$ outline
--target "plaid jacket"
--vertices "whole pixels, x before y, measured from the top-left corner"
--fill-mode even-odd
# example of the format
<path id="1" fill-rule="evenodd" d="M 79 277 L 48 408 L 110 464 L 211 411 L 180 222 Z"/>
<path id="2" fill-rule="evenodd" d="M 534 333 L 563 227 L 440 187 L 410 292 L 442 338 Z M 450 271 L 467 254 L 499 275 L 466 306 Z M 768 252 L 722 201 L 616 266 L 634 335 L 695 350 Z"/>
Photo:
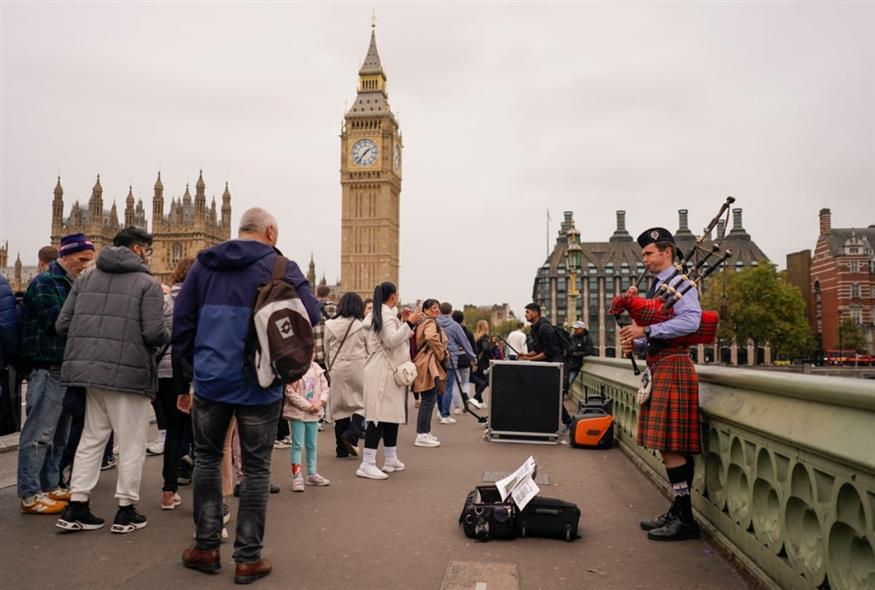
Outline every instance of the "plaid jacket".
<path id="1" fill-rule="evenodd" d="M 320 301 L 320 308 L 321 318 L 319 323 L 313 327 L 314 345 L 314 353 L 315 361 L 321 365 L 325 365 L 325 341 L 324 337 L 325 327 L 325 320 L 332 319 L 337 315 L 337 305 L 329 301 Z"/>
<path id="2" fill-rule="evenodd" d="M 26 290 L 22 303 L 21 328 L 22 333 L 21 348 L 21 357 L 33 365 L 60 365 L 63 361 L 66 338 L 55 331 L 55 324 L 64 303 L 72 287 L 72 280 L 56 260 L 50 264 L 48 270 L 34 278 Z"/>

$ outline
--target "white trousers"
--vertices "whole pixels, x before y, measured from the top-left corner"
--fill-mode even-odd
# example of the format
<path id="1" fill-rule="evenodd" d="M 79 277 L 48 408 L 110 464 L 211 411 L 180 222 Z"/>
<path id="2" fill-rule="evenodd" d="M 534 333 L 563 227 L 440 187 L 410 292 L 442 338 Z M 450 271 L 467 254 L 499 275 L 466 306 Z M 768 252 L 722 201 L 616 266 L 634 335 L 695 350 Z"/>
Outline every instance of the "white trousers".
<path id="1" fill-rule="evenodd" d="M 111 433 L 120 449 L 118 458 L 116 496 L 121 507 L 138 502 L 148 433 L 150 400 L 147 396 L 88 387 L 86 394 L 86 409 L 83 432 L 74 460 L 70 488 L 72 501 L 87 502 L 91 492 L 98 482 L 104 449 Z"/>

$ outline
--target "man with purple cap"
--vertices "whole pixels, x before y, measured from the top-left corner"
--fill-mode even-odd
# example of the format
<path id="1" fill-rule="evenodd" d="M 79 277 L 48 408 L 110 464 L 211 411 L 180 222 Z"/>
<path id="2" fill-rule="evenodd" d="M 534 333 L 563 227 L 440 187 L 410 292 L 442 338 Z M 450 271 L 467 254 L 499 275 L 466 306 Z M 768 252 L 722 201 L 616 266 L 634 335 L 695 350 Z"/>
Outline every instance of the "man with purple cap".
<path id="1" fill-rule="evenodd" d="M 68 433 L 69 419 L 61 419 L 66 388 L 61 382 L 60 375 L 66 339 L 55 330 L 55 323 L 75 280 L 95 258 L 94 244 L 82 234 L 72 234 L 61 239 L 58 260 L 50 263 L 47 270 L 33 279 L 24 296 L 21 309 L 22 338 L 21 345 L 21 357 L 30 369 L 27 392 L 27 416 L 20 435 L 18 467 L 18 494 L 21 500 L 20 509 L 25 514 L 57 514 L 64 510 L 70 495 L 59 487 L 59 466 Z"/>

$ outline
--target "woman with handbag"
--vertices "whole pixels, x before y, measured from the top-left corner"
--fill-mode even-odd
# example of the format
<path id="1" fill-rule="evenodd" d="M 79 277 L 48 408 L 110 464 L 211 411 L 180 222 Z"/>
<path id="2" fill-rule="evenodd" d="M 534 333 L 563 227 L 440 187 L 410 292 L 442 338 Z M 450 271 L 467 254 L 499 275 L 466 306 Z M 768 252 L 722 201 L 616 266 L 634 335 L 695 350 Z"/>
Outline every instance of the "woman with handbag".
<path id="1" fill-rule="evenodd" d="M 406 391 L 416 378 L 416 370 L 410 358 L 409 339 L 422 316 L 421 311 L 402 310 L 400 320 L 393 309 L 398 305 L 397 287 L 389 281 L 376 286 L 374 293 L 374 303 L 367 343 L 368 357 L 365 367 L 364 398 L 365 416 L 368 423 L 362 462 L 356 473 L 360 477 L 372 479 L 387 479 L 389 473 L 404 470 L 405 466 L 397 457 L 397 443 L 399 424 L 406 421 L 407 413 Z M 384 465 L 380 470 L 376 465 L 376 453 L 381 439 L 384 444 Z"/>
<path id="2" fill-rule="evenodd" d="M 440 447 L 440 441 L 431 434 L 431 420 L 437 396 L 443 393 L 447 375 L 443 362 L 447 355 L 447 337 L 434 320 L 440 315 L 439 301 L 432 299 L 426 299 L 422 307 L 424 318 L 416 327 L 414 341 L 415 351 L 413 359 L 417 369 L 417 377 L 412 387 L 413 392 L 419 393 L 420 402 L 417 420 L 417 435 L 414 445 L 420 447 Z"/>
<path id="3" fill-rule="evenodd" d="M 331 381 L 331 419 L 335 422 L 336 456 L 342 458 L 358 455 L 357 448 L 359 439 L 364 429 L 364 371 L 368 353 L 367 345 L 368 331 L 363 321 L 364 313 L 364 303 L 358 294 L 350 292 L 343 295 L 339 303 L 339 311 L 336 318 L 326 321 L 325 332 L 326 364 Z"/>

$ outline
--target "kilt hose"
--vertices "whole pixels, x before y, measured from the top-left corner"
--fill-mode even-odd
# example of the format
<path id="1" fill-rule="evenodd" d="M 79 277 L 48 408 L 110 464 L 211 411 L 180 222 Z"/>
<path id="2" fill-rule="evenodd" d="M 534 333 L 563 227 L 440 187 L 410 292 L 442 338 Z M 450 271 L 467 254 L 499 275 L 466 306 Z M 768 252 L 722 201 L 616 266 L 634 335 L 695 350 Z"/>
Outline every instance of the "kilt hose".
<path id="1" fill-rule="evenodd" d="M 647 357 L 647 364 L 651 372 L 652 386 L 650 400 L 638 408 L 637 444 L 653 450 L 698 454 L 701 450 L 698 389 L 698 379 L 687 348 L 669 348 Z"/>

